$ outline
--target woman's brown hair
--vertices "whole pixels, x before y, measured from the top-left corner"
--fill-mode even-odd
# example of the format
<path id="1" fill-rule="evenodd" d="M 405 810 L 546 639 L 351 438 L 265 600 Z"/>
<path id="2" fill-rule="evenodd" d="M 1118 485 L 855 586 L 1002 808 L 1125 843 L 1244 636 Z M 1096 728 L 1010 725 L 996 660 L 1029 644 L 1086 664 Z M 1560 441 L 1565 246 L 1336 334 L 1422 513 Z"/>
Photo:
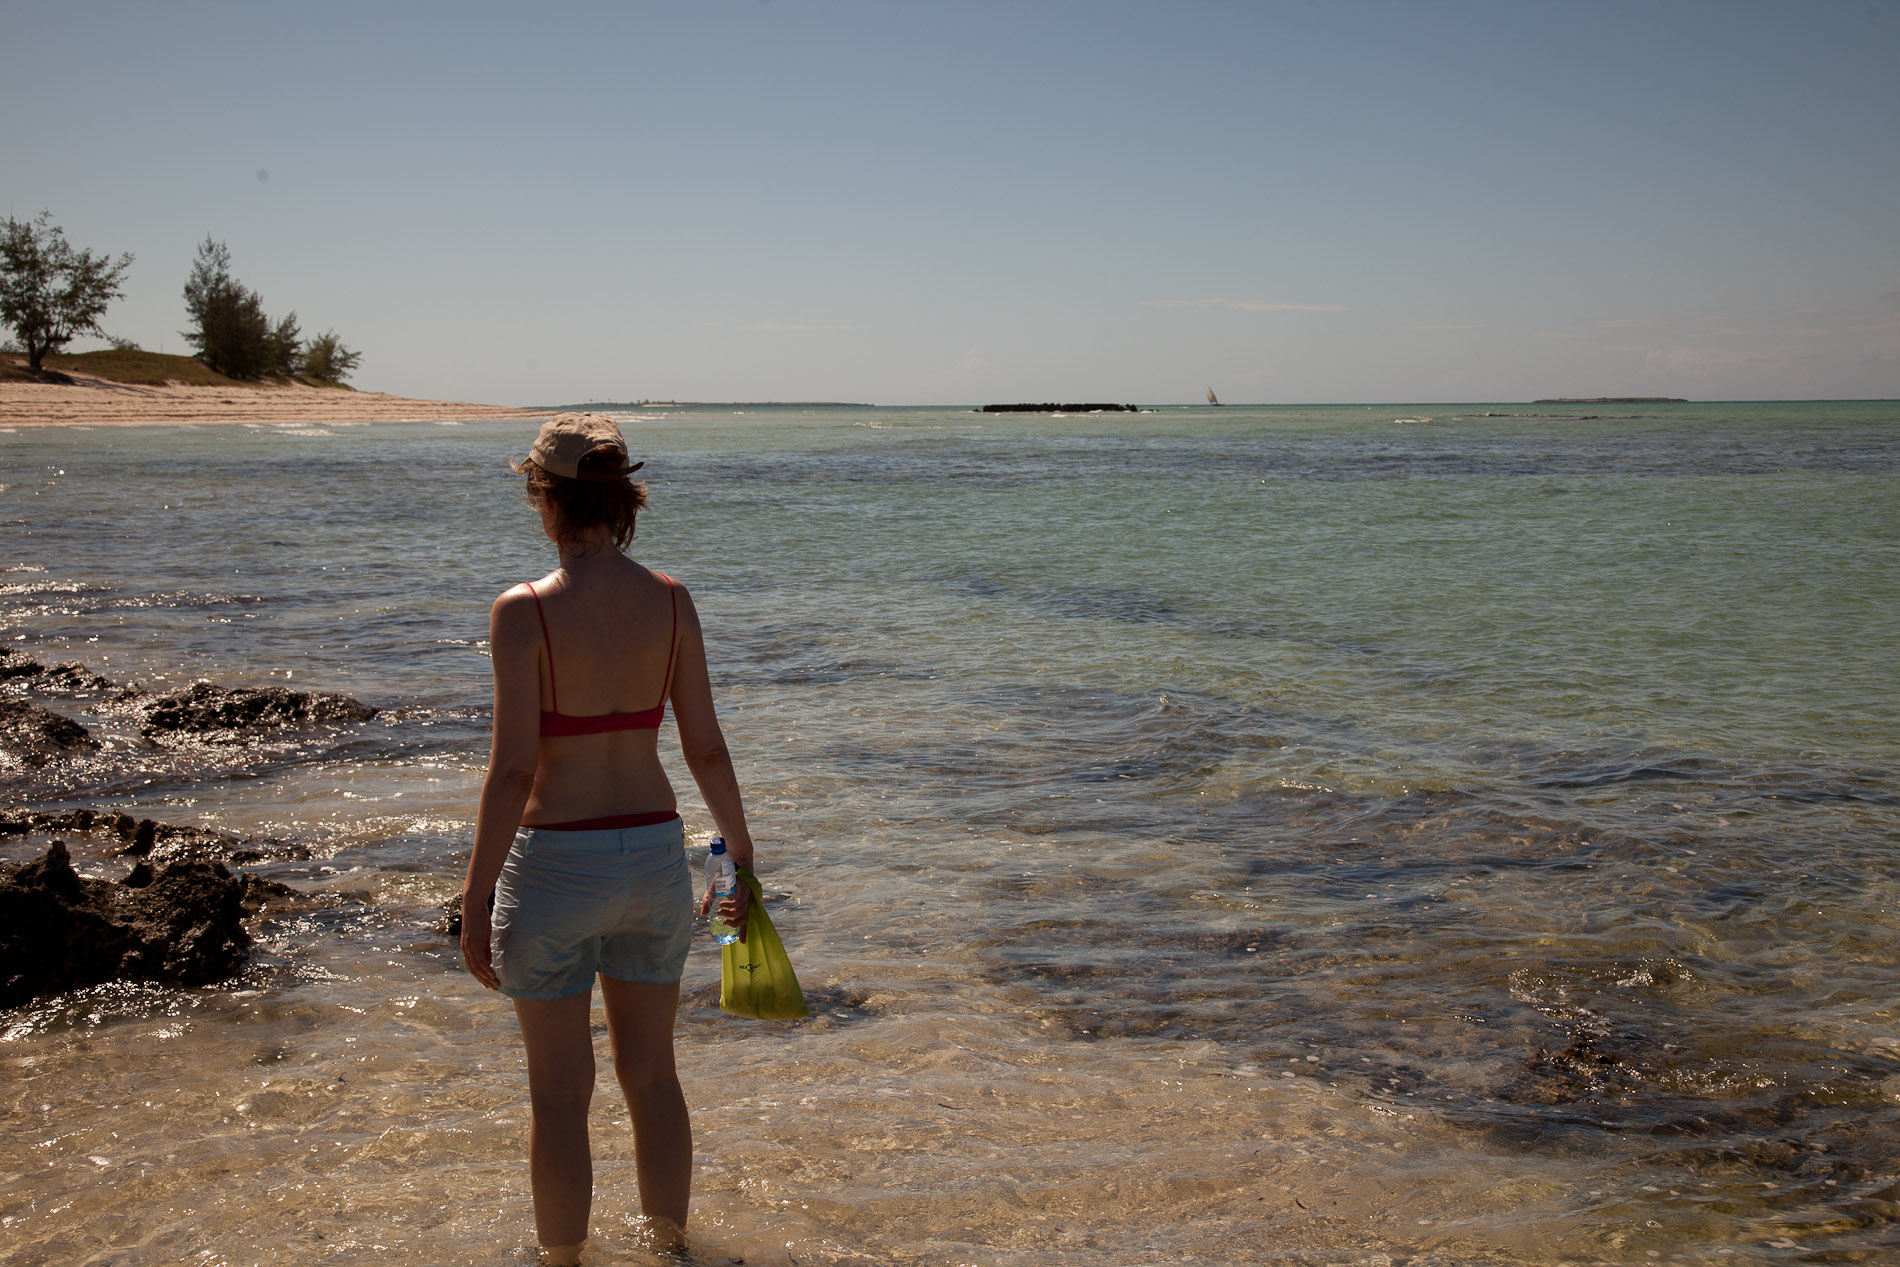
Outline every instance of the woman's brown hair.
<path id="1" fill-rule="evenodd" d="M 625 451 L 604 444 L 584 456 L 577 465 L 581 477 L 570 479 L 549 472 L 531 460 L 516 461 L 512 468 L 525 476 L 525 498 L 531 506 L 551 505 L 555 513 L 556 536 L 563 542 L 576 539 L 598 525 L 609 526 L 616 548 L 624 550 L 634 537 L 637 513 L 646 507 L 646 486 L 625 470 Z"/>

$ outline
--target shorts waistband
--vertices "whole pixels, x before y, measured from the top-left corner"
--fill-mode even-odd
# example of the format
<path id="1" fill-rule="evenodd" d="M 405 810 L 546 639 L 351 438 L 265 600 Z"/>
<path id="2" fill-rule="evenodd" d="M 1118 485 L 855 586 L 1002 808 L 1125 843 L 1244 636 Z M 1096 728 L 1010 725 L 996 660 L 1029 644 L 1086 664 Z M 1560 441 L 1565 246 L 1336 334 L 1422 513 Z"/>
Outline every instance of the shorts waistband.
<path id="1" fill-rule="evenodd" d="M 586 820 L 578 820 L 549 824 L 522 824 L 523 828 L 534 831 L 581 831 L 626 829 L 655 825 L 676 820 L 681 816 L 676 810 L 616 815 Z"/>

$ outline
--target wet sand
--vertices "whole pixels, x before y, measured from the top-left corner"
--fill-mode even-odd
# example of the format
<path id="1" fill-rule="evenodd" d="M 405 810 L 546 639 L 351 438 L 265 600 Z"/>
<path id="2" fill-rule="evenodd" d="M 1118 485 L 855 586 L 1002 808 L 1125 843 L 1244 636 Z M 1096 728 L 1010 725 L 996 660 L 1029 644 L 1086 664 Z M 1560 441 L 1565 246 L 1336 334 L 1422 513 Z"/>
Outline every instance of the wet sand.
<path id="1" fill-rule="evenodd" d="M 377 393 L 296 385 L 245 387 L 125 384 L 82 374 L 72 374 L 73 384 L 0 382 L 0 427 L 27 425 L 128 425 L 278 422 L 408 421 L 443 419 L 476 419 L 543 416 L 544 412 L 483 404 L 412 399 Z"/>

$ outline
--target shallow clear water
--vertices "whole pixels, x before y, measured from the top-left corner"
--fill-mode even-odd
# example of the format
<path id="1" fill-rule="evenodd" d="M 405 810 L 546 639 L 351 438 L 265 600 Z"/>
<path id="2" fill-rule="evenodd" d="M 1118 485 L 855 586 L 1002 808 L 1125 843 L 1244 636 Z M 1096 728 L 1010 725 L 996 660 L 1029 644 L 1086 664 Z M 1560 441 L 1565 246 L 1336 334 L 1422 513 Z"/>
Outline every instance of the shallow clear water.
<path id="1" fill-rule="evenodd" d="M 697 1253 L 758 1263 L 1876 1261 L 1900 1248 L 1900 1027 L 1893 1000 L 1900 803 L 1900 405 L 1617 405 L 1590 419 L 1525 405 L 1231 408 L 1060 418 L 910 409 L 627 415 L 653 498 L 634 553 L 695 590 L 780 926 L 816 1009 L 797 1026 L 733 1021 L 710 1006 L 717 961 L 704 944 L 689 964 L 679 1042 L 698 1134 Z M 40 697 L 92 726 L 108 746 L 65 767 L 0 771 L 13 804 L 94 807 L 295 839 L 315 856 L 258 868 L 324 900 L 269 922 L 240 990 L 101 990 L 0 1017 L 0 1250 L 19 1262 L 514 1261 L 528 1242 L 524 1083 L 506 1004 L 472 986 L 430 921 L 456 888 L 486 739 L 486 602 L 552 561 L 505 465 L 533 428 L 494 424 L 26 431 L 0 435 L 0 636 L 30 654 L 161 687 L 200 678 L 345 690 L 388 710 L 372 722 L 233 751 L 155 751 L 90 697 Z M 642 1262 L 622 1112 L 603 1088 L 597 1107 L 598 1261 Z M 84 867 L 115 875 L 104 841 L 73 838 Z M 0 857 L 27 857 L 46 840 L 9 838 Z"/>

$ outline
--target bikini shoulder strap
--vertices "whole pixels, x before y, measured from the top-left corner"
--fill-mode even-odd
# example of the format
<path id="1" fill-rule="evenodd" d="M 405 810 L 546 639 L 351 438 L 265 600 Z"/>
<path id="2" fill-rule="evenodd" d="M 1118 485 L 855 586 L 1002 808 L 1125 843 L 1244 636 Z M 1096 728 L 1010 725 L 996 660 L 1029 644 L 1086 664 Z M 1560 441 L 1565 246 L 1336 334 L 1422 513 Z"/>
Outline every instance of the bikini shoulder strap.
<path id="1" fill-rule="evenodd" d="M 553 705 L 552 711 L 558 714 L 558 692 L 556 686 L 552 650 L 543 607 L 532 582 L 527 582 L 526 585 L 535 601 L 546 650 L 551 701 Z"/>
<path id="2" fill-rule="evenodd" d="M 678 585 L 671 577 L 664 573 L 655 572 L 667 585 L 672 606 L 672 626 L 669 638 L 669 659 L 665 672 L 659 704 L 664 705 L 670 692 L 673 669 L 677 651 L 678 631 Z"/>

